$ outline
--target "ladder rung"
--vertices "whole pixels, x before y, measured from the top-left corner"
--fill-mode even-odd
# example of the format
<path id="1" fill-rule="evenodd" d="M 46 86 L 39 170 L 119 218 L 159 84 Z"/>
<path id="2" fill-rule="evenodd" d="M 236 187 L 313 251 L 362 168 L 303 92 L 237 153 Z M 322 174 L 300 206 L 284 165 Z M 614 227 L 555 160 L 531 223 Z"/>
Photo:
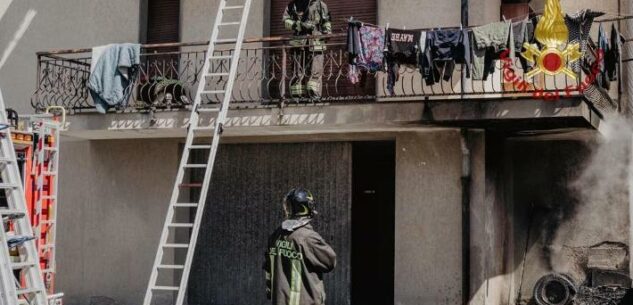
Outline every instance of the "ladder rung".
<path id="1" fill-rule="evenodd" d="M 220 108 L 198 108 L 197 111 L 199 112 L 206 113 L 210 113 L 219 112 L 220 110 Z"/>
<path id="2" fill-rule="evenodd" d="M 199 93 L 203 94 L 223 94 L 226 92 L 223 90 L 204 90 Z"/>
<path id="3" fill-rule="evenodd" d="M 10 163 L 15 161 L 9 158 L 4 157 L 0 157 L 0 162 L 9 163 Z"/>
<path id="4" fill-rule="evenodd" d="M 55 171 L 47 171 L 43 172 L 43 175 L 46 176 L 50 176 L 57 175 L 57 172 Z"/>
<path id="5" fill-rule="evenodd" d="M 191 223 L 172 223 L 168 225 L 170 226 L 168 227 L 177 228 L 193 228 L 194 225 Z"/>
<path id="6" fill-rule="evenodd" d="M 211 149 L 211 145 L 191 145 L 189 148 L 193 150 L 196 149 Z"/>
<path id="7" fill-rule="evenodd" d="M 218 59 L 232 59 L 233 57 L 233 55 L 220 55 L 216 56 L 212 56 L 208 58 L 211 60 Z"/>
<path id="8" fill-rule="evenodd" d="M 17 215 L 24 216 L 25 214 L 25 212 L 17 210 L 11 209 L 0 209 L 0 215 Z"/>
<path id="9" fill-rule="evenodd" d="M 205 126 L 201 127 L 196 127 L 192 129 L 195 131 L 210 131 L 214 130 L 214 127 L 210 126 Z"/>
<path id="10" fill-rule="evenodd" d="M 182 244 L 170 243 L 166 243 L 168 244 L 164 244 L 163 247 L 168 248 L 189 248 L 189 244 Z"/>
<path id="11" fill-rule="evenodd" d="M 225 26 L 240 25 L 240 22 L 226 22 L 218 24 L 221 26 Z"/>
<path id="12" fill-rule="evenodd" d="M 19 188 L 19 186 L 18 184 L 6 183 L 0 183 L 0 189 L 14 189 Z"/>
<path id="13" fill-rule="evenodd" d="M 219 43 L 237 43 L 237 39 L 229 38 L 231 39 L 218 39 L 214 42 Z"/>
<path id="14" fill-rule="evenodd" d="M 180 188 L 200 188 L 202 187 L 202 183 L 184 183 L 179 185 Z"/>
<path id="15" fill-rule="evenodd" d="M 42 249 L 48 249 L 55 248 L 55 245 L 53 244 L 44 244 L 46 245 L 42 245 Z"/>
<path id="16" fill-rule="evenodd" d="M 44 220 L 40 223 L 45 224 L 55 224 L 55 220 Z"/>
<path id="17" fill-rule="evenodd" d="M 198 207 L 198 204 L 196 203 L 175 203 L 174 206 L 175 207 L 183 208 Z"/>
<path id="18" fill-rule="evenodd" d="M 171 286 L 154 286 L 153 285 L 152 290 L 156 290 L 173 291 L 178 291 L 179 289 L 179 287 Z"/>
<path id="19" fill-rule="evenodd" d="M 188 168 L 206 168 L 207 166 L 207 164 L 187 164 L 183 167 Z"/>
<path id="20" fill-rule="evenodd" d="M 41 198 L 44 200 L 56 200 L 56 196 L 42 196 Z"/>
<path id="21" fill-rule="evenodd" d="M 225 6 L 224 9 L 225 10 L 243 9 L 244 7 L 243 5 L 239 5 L 237 6 Z"/>
<path id="22" fill-rule="evenodd" d="M 158 268 L 161 269 L 184 269 L 185 266 L 183 265 L 159 265 Z"/>
<path id="23" fill-rule="evenodd" d="M 54 273 L 56 272 L 52 269 L 44 269 L 43 268 L 42 273 Z"/>
<path id="24" fill-rule="evenodd" d="M 57 151 L 57 149 L 53 147 L 44 147 L 44 150 L 47 151 Z"/>
<path id="25" fill-rule="evenodd" d="M 207 73 L 203 75 L 206 77 L 218 77 L 227 76 L 231 75 L 227 72 L 215 72 L 211 73 Z M 223 90 L 222 92 L 224 92 Z"/>
<path id="26" fill-rule="evenodd" d="M 40 293 L 44 290 L 43 289 L 35 288 L 26 288 L 22 289 L 17 289 L 16 291 L 18 295 L 29 294 L 36 293 Z"/>
<path id="27" fill-rule="evenodd" d="M 29 267 L 32 267 L 36 265 L 36 263 L 32 262 L 20 262 L 16 263 L 11 263 L 11 265 L 12 269 L 17 270 Z"/>

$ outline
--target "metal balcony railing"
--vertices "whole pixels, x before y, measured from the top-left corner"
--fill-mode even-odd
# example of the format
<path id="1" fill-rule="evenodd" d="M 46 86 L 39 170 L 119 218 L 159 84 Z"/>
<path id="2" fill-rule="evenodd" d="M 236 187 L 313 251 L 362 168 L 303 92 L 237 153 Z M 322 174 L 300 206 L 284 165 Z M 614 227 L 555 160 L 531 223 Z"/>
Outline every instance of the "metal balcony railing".
<path id="1" fill-rule="evenodd" d="M 586 76 L 573 80 L 564 76 L 538 76 L 528 82 L 522 82 L 527 78 L 517 58 L 510 66 L 507 61 L 496 61 L 495 72 L 484 81 L 467 78 L 463 67 L 458 65 L 449 80 L 427 86 L 417 67 L 401 67 L 392 95 L 387 91 L 387 72 L 363 73 L 360 83 L 354 84 L 347 78 L 350 69 L 343 34 L 328 35 L 327 49 L 324 54 L 322 96 L 318 98 L 307 96 L 292 96 L 290 89 L 291 85 L 310 78 L 310 50 L 290 47 L 287 37 L 252 39 L 246 41 L 240 57 L 239 71 L 233 93 L 233 107 L 274 107 L 291 103 L 319 103 L 328 104 L 470 99 L 495 99 L 540 96 L 552 98 L 582 95 L 576 89 Z M 207 42 L 142 45 L 141 64 L 135 72 L 130 86 L 126 89 L 127 97 L 116 111 L 155 111 L 179 109 L 191 104 L 204 62 Z M 38 112 L 52 105 L 65 107 L 72 113 L 94 111 L 95 107 L 87 87 L 90 71 L 91 49 L 43 51 L 37 54 L 38 60 L 37 87 L 32 97 L 32 105 Z M 229 68 L 228 59 L 212 62 L 212 70 L 217 73 Z M 227 80 L 221 78 L 206 85 L 210 90 L 222 88 Z M 221 96 L 204 96 L 204 103 L 219 103 Z M 218 55 L 230 55 L 233 51 L 229 49 L 217 51 Z"/>

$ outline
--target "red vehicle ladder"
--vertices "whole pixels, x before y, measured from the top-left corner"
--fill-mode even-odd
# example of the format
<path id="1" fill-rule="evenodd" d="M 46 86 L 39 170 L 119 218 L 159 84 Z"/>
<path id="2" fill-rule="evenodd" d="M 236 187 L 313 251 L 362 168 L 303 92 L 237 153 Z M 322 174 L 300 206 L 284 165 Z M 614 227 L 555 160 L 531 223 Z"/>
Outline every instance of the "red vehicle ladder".
<path id="1" fill-rule="evenodd" d="M 27 210 L 33 229 L 34 235 L 37 239 L 36 245 L 39 256 L 39 262 L 50 305 L 62 305 L 62 293 L 55 293 L 56 251 L 57 196 L 58 182 L 59 140 L 60 132 L 64 120 L 60 121 L 51 115 L 42 116 L 33 116 L 23 121 L 15 122 L 12 138 L 18 159 L 18 163 L 22 177 L 27 203 Z"/>

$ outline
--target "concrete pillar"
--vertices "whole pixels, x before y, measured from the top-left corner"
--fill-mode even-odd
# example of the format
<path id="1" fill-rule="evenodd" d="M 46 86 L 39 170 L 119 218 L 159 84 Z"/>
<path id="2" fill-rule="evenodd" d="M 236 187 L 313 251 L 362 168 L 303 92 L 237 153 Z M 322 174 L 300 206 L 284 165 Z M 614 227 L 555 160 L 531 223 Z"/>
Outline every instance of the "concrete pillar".
<path id="1" fill-rule="evenodd" d="M 436 131 L 406 133 L 398 135 L 396 146 L 396 206 L 395 241 L 394 304 L 401 305 L 434 304 L 457 305 L 462 304 L 462 275 L 461 188 L 460 184 L 462 155 L 460 144 L 460 130 Z"/>

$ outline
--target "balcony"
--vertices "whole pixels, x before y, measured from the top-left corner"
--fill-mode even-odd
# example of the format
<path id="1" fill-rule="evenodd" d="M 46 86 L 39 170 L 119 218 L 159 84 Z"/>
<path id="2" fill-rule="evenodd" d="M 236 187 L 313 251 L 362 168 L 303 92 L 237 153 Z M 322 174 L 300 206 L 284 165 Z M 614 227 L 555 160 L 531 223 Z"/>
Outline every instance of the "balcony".
<path id="1" fill-rule="evenodd" d="M 576 80 L 563 76 L 537 76 L 528 84 L 520 81 L 527 79 L 518 58 L 512 64 L 497 60 L 494 73 L 486 81 L 467 78 L 462 66 L 458 65 L 449 79 L 430 86 L 426 85 L 418 69 L 402 66 L 392 94 L 387 91 L 387 72 L 364 73 L 360 83 L 352 84 L 348 78 L 349 68 L 344 34 L 328 35 L 327 50 L 324 55 L 322 97 L 292 96 L 289 87 L 294 83 L 310 77 L 306 64 L 311 52 L 289 46 L 287 37 L 272 37 L 246 40 L 240 56 L 240 63 L 233 93 L 232 110 L 275 109 L 281 113 L 297 106 L 363 106 L 376 105 L 406 109 L 407 105 L 425 105 L 425 110 L 418 111 L 416 120 L 435 122 L 450 121 L 469 121 L 491 119 L 526 119 L 542 117 L 582 117 L 592 125 L 603 113 L 617 110 L 617 85 L 612 85 L 612 92 L 601 91 L 590 96 L 575 89 L 583 85 L 586 74 Z M 135 72 L 130 86 L 126 89 L 127 97 L 123 105 L 112 112 L 120 114 L 151 114 L 160 118 L 161 113 L 185 112 L 192 103 L 199 80 L 199 75 L 204 63 L 207 42 L 142 45 L 141 64 Z M 72 114 L 88 114 L 96 112 L 86 84 L 90 75 L 91 49 L 38 52 L 37 88 L 30 101 L 34 109 L 39 112 L 50 106 L 63 106 Z M 229 59 L 218 59 L 211 62 L 211 72 L 228 71 Z M 207 90 L 223 89 L 227 78 L 222 78 L 206 85 Z M 203 96 L 203 104 L 213 104 L 221 102 L 219 94 Z M 232 49 L 216 50 L 217 55 L 231 55 Z M 515 77 L 511 80 L 505 77 L 510 66 Z M 512 106 L 512 111 L 503 111 L 501 105 Z"/>

